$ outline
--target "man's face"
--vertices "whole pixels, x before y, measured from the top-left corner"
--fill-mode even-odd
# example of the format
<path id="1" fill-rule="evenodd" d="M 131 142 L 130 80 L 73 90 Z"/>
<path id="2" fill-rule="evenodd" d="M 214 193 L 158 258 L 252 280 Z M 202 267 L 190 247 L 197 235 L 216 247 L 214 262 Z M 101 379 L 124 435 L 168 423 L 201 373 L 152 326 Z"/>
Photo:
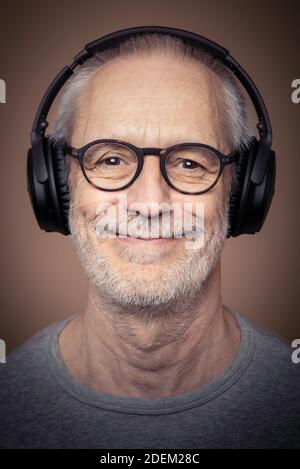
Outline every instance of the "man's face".
<path id="1" fill-rule="evenodd" d="M 160 172 L 159 157 L 150 155 L 145 158 L 142 172 L 132 185 L 120 191 L 108 192 L 96 188 L 87 182 L 77 165 L 72 160 L 71 171 L 71 188 L 70 229 L 84 267 L 98 289 L 110 295 L 116 302 L 141 306 L 161 305 L 187 294 L 200 292 L 204 281 L 217 262 L 226 237 L 227 225 L 227 202 L 231 171 L 226 167 L 220 180 L 209 192 L 199 195 L 190 195 L 179 193 L 169 186 Z M 173 59 L 157 55 L 152 57 L 117 59 L 104 65 L 91 79 L 81 95 L 79 111 L 71 144 L 77 148 L 97 139 L 111 138 L 125 141 L 141 147 L 157 147 L 162 148 L 184 142 L 198 142 L 208 144 L 225 153 L 229 151 L 224 145 L 219 123 L 220 107 L 218 101 L 220 95 L 218 79 L 207 68 L 191 63 L 180 64 Z M 162 204 L 169 206 L 170 234 L 175 233 L 179 225 L 172 207 L 182 207 L 182 213 L 190 212 L 196 222 L 197 204 L 203 204 L 204 214 L 204 240 L 199 248 L 192 248 L 186 237 L 173 237 L 166 239 L 137 239 L 132 231 L 130 238 L 98 236 L 97 226 L 105 217 L 104 204 L 114 207 L 119 214 L 120 196 L 127 202 L 128 231 L 138 215 L 144 229 L 153 222 L 161 226 L 162 220 L 156 207 Z M 140 231 L 136 236 L 147 237 L 146 231 Z M 139 213 L 134 210 L 135 204 L 139 204 Z"/>

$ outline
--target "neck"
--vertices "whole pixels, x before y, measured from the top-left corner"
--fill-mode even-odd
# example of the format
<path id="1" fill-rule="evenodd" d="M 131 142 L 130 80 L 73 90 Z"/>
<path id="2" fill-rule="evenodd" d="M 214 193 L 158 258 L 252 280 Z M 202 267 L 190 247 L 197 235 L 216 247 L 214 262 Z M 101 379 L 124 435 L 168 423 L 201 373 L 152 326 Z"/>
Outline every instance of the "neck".
<path id="1" fill-rule="evenodd" d="M 59 336 L 59 345 L 63 359 L 70 372 L 80 383 L 100 392 L 135 397 L 165 397 L 189 392 L 209 382 L 227 367 L 239 349 L 240 339 L 239 327 L 230 312 L 222 305 L 220 293 L 220 266 L 219 262 L 203 286 L 202 293 L 195 298 L 185 298 L 178 302 L 160 307 L 140 309 L 112 303 L 108 297 L 96 291 L 92 284 L 89 284 L 88 301 L 85 311 L 68 323 Z"/>

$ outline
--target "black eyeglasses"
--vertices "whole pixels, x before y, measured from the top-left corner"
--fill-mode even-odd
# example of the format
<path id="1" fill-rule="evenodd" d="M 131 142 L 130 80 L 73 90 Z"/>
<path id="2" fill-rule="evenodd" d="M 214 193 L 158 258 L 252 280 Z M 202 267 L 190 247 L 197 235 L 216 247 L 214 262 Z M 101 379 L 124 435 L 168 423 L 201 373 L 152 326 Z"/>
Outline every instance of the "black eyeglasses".
<path id="1" fill-rule="evenodd" d="M 91 184 L 100 190 L 109 191 L 115 191 L 122 190 L 130 186 L 138 177 L 142 171 L 145 155 L 160 156 L 160 168 L 165 181 L 175 190 L 184 194 L 201 194 L 211 189 L 215 186 L 219 179 L 225 166 L 238 160 L 239 154 L 235 152 L 225 155 L 209 145 L 198 143 L 183 143 L 171 146 L 163 149 L 152 147 L 141 148 L 120 140 L 108 139 L 94 140 L 78 149 L 72 147 L 65 143 L 65 149 L 66 153 L 78 160 L 85 178 Z"/>

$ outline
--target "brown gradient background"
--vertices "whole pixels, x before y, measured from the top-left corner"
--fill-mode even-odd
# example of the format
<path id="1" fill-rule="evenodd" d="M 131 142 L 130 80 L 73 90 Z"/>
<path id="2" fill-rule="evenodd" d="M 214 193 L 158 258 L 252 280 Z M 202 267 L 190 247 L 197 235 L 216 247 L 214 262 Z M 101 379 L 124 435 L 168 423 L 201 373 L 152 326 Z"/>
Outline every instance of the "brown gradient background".
<path id="1" fill-rule="evenodd" d="M 75 1 L 64 0 L 48 2 L 9 0 L 0 3 L 0 77 L 7 82 L 7 104 L 0 104 L 1 172 L 1 298 L 0 337 L 6 341 L 9 351 L 14 348 L 35 332 L 51 323 L 81 310 L 85 304 L 87 281 L 70 239 L 59 234 L 42 232 L 38 227 L 32 211 L 26 189 L 26 157 L 29 144 L 29 135 L 36 109 L 45 90 L 60 69 L 71 62 L 72 57 L 88 42 L 116 30 L 139 25 L 164 25 L 190 30 L 208 37 L 226 47 L 249 73 L 262 93 L 270 114 L 274 136 L 273 147 L 277 154 L 277 181 L 276 190 L 268 218 L 261 232 L 255 235 L 245 235 L 228 240 L 223 255 L 222 275 L 224 303 L 289 340 L 300 337 L 300 317 L 298 293 L 299 234 L 300 126 L 300 106 L 291 102 L 291 81 L 300 77 L 299 49 L 300 45 L 300 3 L 292 1 L 275 3 L 270 1 L 216 1 L 212 0 L 134 1 L 95 0 Z"/>

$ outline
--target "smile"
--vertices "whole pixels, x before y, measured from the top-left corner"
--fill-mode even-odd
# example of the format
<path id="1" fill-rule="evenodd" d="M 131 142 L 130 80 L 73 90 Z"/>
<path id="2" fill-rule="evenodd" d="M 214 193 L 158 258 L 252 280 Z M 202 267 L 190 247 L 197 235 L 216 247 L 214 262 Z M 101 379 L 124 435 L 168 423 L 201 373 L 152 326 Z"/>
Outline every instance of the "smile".
<path id="1" fill-rule="evenodd" d="M 168 243 L 175 240 L 176 239 L 172 237 L 166 238 L 161 237 L 151 238 L 152 237 L 147 238 L 139 237 L 135 237 L 127 235 L 121 235 L 120 237 L 119 233 L 116 233 L 117 237 L 120 241 L 123 241 L 129 243 L 145 244 L 147 243 L 152 245 L 153 244 L 163 244 Z"/>

